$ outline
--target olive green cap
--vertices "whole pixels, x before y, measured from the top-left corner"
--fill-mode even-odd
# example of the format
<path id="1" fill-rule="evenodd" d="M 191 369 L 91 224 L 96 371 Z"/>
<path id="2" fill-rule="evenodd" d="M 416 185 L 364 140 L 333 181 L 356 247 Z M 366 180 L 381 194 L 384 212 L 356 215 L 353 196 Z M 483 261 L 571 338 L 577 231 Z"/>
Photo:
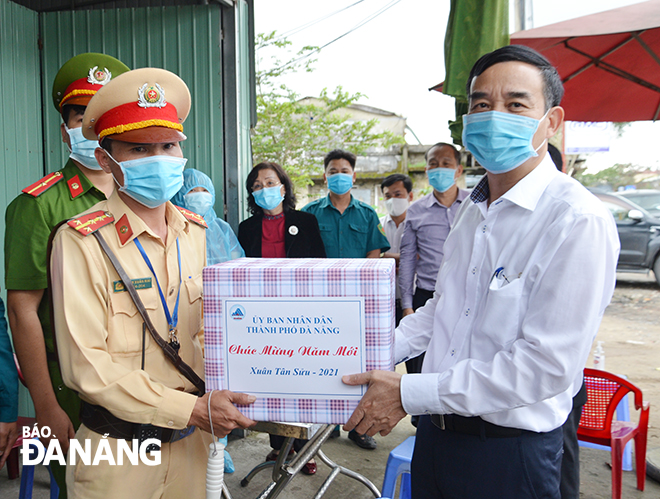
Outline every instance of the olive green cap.
<path id="1" fill-rule="evenodd" d="M 76 56 L 67 61 L 59 70 L 54 80 L 52 94 L 54 106 L 60 114 L 64 105 L 73 104 L 86 106 L 93 95 L 113 78 L 130 70 L 127 66 L 112 56 L 98 53 L 84 53 Z"/>

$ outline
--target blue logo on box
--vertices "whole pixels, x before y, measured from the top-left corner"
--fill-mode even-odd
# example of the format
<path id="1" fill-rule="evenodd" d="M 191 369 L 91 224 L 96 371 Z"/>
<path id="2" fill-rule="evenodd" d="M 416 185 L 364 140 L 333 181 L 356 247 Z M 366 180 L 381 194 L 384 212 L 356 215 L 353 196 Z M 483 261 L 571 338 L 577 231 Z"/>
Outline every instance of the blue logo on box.
<path id="1" fill-rule="evenodd" d="M 234 305 L 230 310 L 230 315 L 233 320 L 242 320 L 245 316 L 246 313 L 244 308 L 240 305 Z"/>

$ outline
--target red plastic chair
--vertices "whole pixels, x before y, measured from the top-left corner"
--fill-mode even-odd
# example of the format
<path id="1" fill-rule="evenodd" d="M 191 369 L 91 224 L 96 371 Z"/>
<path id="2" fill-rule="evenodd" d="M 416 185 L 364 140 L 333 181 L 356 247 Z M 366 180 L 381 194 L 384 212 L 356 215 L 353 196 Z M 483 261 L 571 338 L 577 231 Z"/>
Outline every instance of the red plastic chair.
<path id="1" fill-rule="evenodd" d="M 627 442 L 634 438 L 637 489 L 644 491 L 646 470 L 646 454 L 649 413 L 649 403 L 643 400 L 641 390 L 627 380 L 606 371 L 587 368 L 584 371 L 584 379 L 587 387 L 588 397 L 587 403 L 584 407 L 577 433 L 579 440 L 590 442 L 611 447 L 612 471 L 612 499 L 620 499 L 622 494 L 622 454 Z M 630 392 L 634 393 L 634 404 L 636 410 L 641 410 L 638 423 L 612 420 L 620 400 Z"/>
<path id="2" fill-rule="evenodd" d="M 23 442 L 22 429 L 25 426 L 32 429 L 36 420 L 33 418 L 18 417 L 17 424 L 20 433 L 18 438 L 14 444 L 7 459 L 8 477 L 10 480 L 20 478 L 19 463 L 19 450 L 21 447 Z"/>

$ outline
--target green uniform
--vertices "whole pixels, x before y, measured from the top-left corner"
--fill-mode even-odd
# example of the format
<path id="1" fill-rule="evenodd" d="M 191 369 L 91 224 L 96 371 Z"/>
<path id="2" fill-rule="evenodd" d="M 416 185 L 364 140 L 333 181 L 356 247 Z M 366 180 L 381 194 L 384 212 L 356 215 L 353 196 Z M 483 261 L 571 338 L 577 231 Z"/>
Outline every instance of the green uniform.
<path id="1" fill-rule="evenodd" d="M 47 271 L 47 243 L 52 229 L 60 222 L 73 217 L 105 199 L 105 195 L 91 183 L 74 163 L 70 159 L 62 170 L 43 179 L 29 188 L 12 201 L 6 211 L 5 254 L 5 288 L 9 290 L 39 290 L 48 288 Z M 50 316 L 49 298 L 47 291 L 40 302 L 38 313 L 44 335 L 50 375 L 58 402 L 68 415 L 76 429 L 80 426 L 79 415 L 80 401 L 77 394 L 64 385 L 60 372 L 55 351 Z M 64 469 L 55 463 L 50 463 L 61 489 L 64 484 Z M 32 189 L 32 194 L 25 193 Z"/>
<path id="2" fill-rule="evenodd" d="M 331 202 L 328 195 L 303 207 L 301 211 L 314 214 L 318 221 L 320 231 L 328 258 L 365 258 L 368 252 L 378 249 L 382 252 L 387 251 L 390 247 L 377 215 L 373 208 L 365 203 L 351 196 L 351 202 L 342 214 Z"/>

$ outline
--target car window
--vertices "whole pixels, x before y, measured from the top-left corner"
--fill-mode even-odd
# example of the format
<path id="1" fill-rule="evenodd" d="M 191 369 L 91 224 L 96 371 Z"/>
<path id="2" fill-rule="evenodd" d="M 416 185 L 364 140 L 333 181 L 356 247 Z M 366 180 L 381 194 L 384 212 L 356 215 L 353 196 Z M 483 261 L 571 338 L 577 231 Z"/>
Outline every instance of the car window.
<path id="1" fill-rule="evenodd" d="M 614 218 L 616 222 L 630 222 L 631 220 L 628 215 L 630 208 L 621 204 L 616 203 L 608 200 L 603 200 L 604 204 L 611 213 Z"/>
<path id="2" fill-rule="evenodd" d="M 660 194 L 658 195 L 647 195 L 625 196 L 631 199 L 635 203 L 647 210 L 654 210 L 656 211 L 660 209 Z"/>

